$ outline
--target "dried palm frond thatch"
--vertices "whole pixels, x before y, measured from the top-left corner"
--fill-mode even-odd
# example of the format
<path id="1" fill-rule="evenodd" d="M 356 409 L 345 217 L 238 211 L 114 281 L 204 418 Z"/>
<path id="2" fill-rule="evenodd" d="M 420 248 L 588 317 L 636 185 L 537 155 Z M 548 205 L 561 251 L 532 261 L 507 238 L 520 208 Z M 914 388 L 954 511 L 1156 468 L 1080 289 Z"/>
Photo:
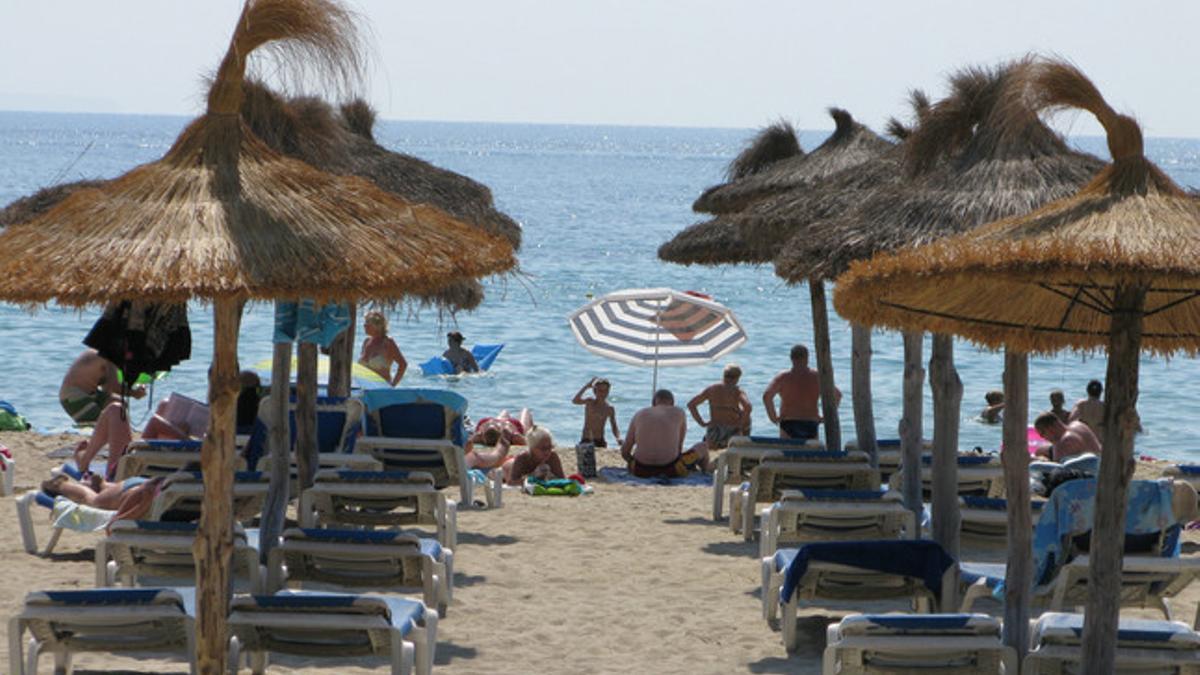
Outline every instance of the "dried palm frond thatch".
<path id="1" fill-rule="evenodd" d="M 1026 97 L 1020 95 L 1022 75 L 1036 63 L 1026 58 L 991 70 L 969 69 L 952 78 L 950 95 L 932 107 L 903 146 L 907 180 L 878 188 L 852 208 L 812 226 L 805 235 L 792 238 L 776 259 L 777 274 L 795 282 L 812 276 L 831 278 L 843 272 L 852 261 L 868 258 L 878 252 L 925 244 L 1000 218 L 1026 214 L 1048 202 L 1075 193 L 1104 163 L 1097 158 L 1071 149 L 1059 135 L 1043 123 Z"/>
<path id="2" fill-rule="evenodd" d="M 693 204 L 693 210 L 700 213 L 715 213 L 710 200 L 712 195 L 731 183 L 755 174 L 776 162 L 794 157 L 801 157 L 805 154 L 800 145 L 797 134 L 791 124 L 782 120 L 764 128 L 758 132 L 745 149 L 730 162 L 726 172 L 726 182 L 705 189 Z"/>
<path id="3" fill-rule="evenodd" d="M 738 229 L 727 217 L 720 216 L 710 220 L 694 224 L 677 233 L 673 238 L 659 247 L 658 256 L 661 260 L 684 265 L 698 264 L 707 265 L 737 264 L 747 262 L 750 256 L 749 249 L 741 238 Z"/>
<path id="4" fill-rule="evenodd" d="M 698 201 L 694 208 L 717 214 L 733 213 L 745 209 L 754 202 L 784 191 L 813 183 L 839 171 L 865 162 L 888 149 L 893 144 L 854 120 L 848 112 L 839 108 L 831 108 L 829 112 L 836 125 L 834 132 L 817 148 L 810 153 L 779 160 L 750 175 L 706 191 L 702 196 L 703 204 Z"/>
<path id="5" fill-rule="evenodd" d="M 1023 76 L 1029 93 L 1023 98 L 1032 110 L 1068 106 L 1091 110 L 1105 128 L 1113 160 L 1078 192 L 1027 214 L 1004 219 L 951 238 L 855 264 L 838 281 L 835 303 L 839 312 L 853 320 L 899 328 L 917 328 L 961 335 L 988 347 L 1006 346 L 1029 353 L 1044 353 L 1066 348 L 1090 350 L 1106 345 L 1111 317 L 1111 287 L 1124 280 L 1137 279 L 1149 283 L 1142 339 L 1145 348 L 1155 353 L 1198 352 L 1200 339 L 1200 251 L 1200 206 L 1143 155 L 1141 131 L 1131 118 L 1114 113 L 1083 73 L 1065 63 L 1040 63 Z"/>
<path id="6" fill-rule="evenodd" d="M 882 186 L 899 182 L 903 177 L 904 140 L 913 133 L 915 126 L 931 106 L 924 92 L 917 90 L 910 94 L 913 124 L 907 125 L 894 118 L 889 121 L 889 134 L 902 141 L 865 162 L 851 166 L 826 177 L 758 201 L 742 211 L 725 217 L 735 223 L 750 251 L 750 259 L 754 262 L 771 262 L 792 236 L 808 237 L 809 226 L 841 213 L 859 203 L 872 191 Z"/>

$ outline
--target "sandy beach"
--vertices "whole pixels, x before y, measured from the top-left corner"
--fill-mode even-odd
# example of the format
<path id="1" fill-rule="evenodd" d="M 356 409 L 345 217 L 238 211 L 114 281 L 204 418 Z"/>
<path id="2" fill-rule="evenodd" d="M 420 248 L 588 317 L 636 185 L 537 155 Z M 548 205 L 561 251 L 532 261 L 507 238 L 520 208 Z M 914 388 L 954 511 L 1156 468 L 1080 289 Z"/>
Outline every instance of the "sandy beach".
<path id="1" fill-rule="evenodd" d="M 805 639 L 798 653 L 786 654 L 777 627 L 770 627 L 760 618 L 757 542 L 746 543 L 710 518 L 710 487 L 638 487 L 595 480 L 593 495 L 576 498 L 534 498 L 509 489 L 502 509 L 489 511 L 465 510 L 459 513 L 459 544 L 456 550 L 455 601 L 439 629 L 435 672 L 450 674 L 544 672 L 566 668 L 586 673 L 819 673 L 825 625 L 852 610 L 893 611 L 903 609 L 896 603 L 806 610 L 801 626 Z M 9 523 L 0 540 L 0 559 L 7 581 L 0 590 L 0 617 L 14 615 L 28 590 L 86 588 L 92 586 L 94 535 L 66 532 L 52 557 L 43 560 L 22 551 L 12 498 L 4 498 L 3 518 Z M 78 436 L 0 433 L 0 443 L 10 448 L 17 459 L 18 494 L 36 486 L 58 462 L 46 453 L 73 444 Z M 131 672 L 186 673 L 185 663 L 86 655 L 76 659 L 77 672 Z M 336 673 L 384 672 L 386 665 L 379 661 L 311 664 L 294 657 L 273 657 L 271 672 Z M 1177 617 L 1190 621 L 1200 600 L 1200 584 L 1170 603 Z M 1000 550 L 964 548 L 965 560 L 1002 561 Z M 1200 539 L 1193 530 L 1186 535 L 1184 556 L 1200 553 Z M 1162 465 L 1142 462 L 1138 477 L 1158 476 Z M 620 464 L 615 450 L 598 456 L 601 467 Z M 574 451 L 558 450 L 569 473 L 574 470 Z M 36 519 L 41 542 L 50 531 L 41 512 Z M 976 608 L 995 613 L 1000 605 L 989 603 Z"/>

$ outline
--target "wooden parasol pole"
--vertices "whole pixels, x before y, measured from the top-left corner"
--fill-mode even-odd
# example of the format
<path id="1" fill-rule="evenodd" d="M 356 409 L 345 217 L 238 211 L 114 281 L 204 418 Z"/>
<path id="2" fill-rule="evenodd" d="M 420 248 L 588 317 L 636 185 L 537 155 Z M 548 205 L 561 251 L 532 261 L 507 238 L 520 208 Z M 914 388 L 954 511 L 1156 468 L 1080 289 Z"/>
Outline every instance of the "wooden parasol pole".
<path id="1" fill-rule="evenodd" d="M 289 499 L 290 447 L 291 436 L 288 419 L 290 391 L 290 371 L 292 356 L 292 342 L 275 342 L 273 349 L 271 392 L 269 399 L 270 416 L 268 451 L 271 459 L 270 483 L 267 496 L 263 506 L 260 528 L 260 558 L 265 564 L 271 551 L 282 533 Z"/>
<path id="2" fill-rule="evenodd" d="M 809 283 L 813 328 L 815 357 L 820 385 L 820 392 L 826 449 L 835 451 L 842 449 L 838 405 L 830 347 L 827 303 L 824 283 L 818 279 L 810 278 Z"/>
<path id="3" fill-rule="evenodd" d="M 1113 672 L 1115 661 L 1115 637 L 1117 633 L 1120 603 L 1120 578 L 1123 559 L 1128 486 L 1134 471 L 1133 438 L 1138 426 L 1137 403 L 1139 364 L 1146 287 L 1140 285 L 1118 284 L 1115 289 L 1110 331 L 1105 391 L 1103 454 L 1097 483 L 1090 551 L 1088 594 L 1082 643 L 1084 672 L 1095 673 Z"/>
<path id="4" fill-rule="evenodd" d="M 859 450 L 867 453 L 872 467 L 878 468 L 878 455 L 870 376 L 872 348 L 871 343 L 872 338 L 870 327 L 852 323 L 852 361 L 851 366 L 853 410 L 857 445 Z"/>
<path id="5" fill-rule="evenodd" d="M 961 518 L 958 501 L 958 472 L 957 459 L 960 413 L 963 388 L 953 362 L 953 339 L 950 335 L 934 334 L 932 340 L 929 377 L 932 392 L 934 420 L 932 460 L 932 537 L 952 556 L 958 559 Z"/>
<path id="6" fill-rule="evenodd" d="M 899 428 L 901 444 L 902 493 L 906 507 L 914 513 L 918 525 L 911 537 L 919 540 L 923 508 L 921 475 L 922 435 L 922 411 L 924 371 L 922 367 L 923 333 L 905 331 L 903 335 L 904 353 L 903 413 Z"/>
<path id="7" fill-rule="evenodd" d="M 1002 458 L 1007 505 L 1007 555 L 1004 612 L 1004 643 L 1016 650 L 1019 662 L 1028 650 L 1030 612 L 1032 589 L 1032 519 L 1030 505 L 1029 460 L 1027 436 L 1028 398 L 1028 359 L 1026 354 L 1006 349 L 1005 356 L 1004 385 L 1005 403 L 1003 426 Z"/>
<path id="8" fill-rule="evenodd" d="M 296 436 L 295 448 L 298 479 L 298 498 L 313 482 L 318 461 L 318 450 L 316 420 L 316 398 L 318 382 L 318 347 L 316 343 L 301 341 L 298 345 L 297 390 L 295 412 Z"/>
<path id="9" fill-rule="evenodd" d="M 235 455 L 236 403 L 239 390 L 237 355 L 241 305 L 236 298 L 225 297 L 214 299 L 214 356 L 209 378 L 209 394 L 210 418 L 208 432 L 203 445 L 201 462 L 203 473 L 204 497 L 197 537 L 193 545 L 193 555 L 198 562 L 197 581 L 196 662 L 200 673 L 224 673 L 227 659 L 228 639 L 226 628 L 230 588 L 230 566 L 233 548 L 233 472 Z"/>
<path id="10" fill-rule="evenodd" d="M 354 361 L 354 352 L 356 313 L 356 303 L 348 303 L 349 311 L 349 323 L 346 329 L 337 336 L 330 345 L 329 356 L 330 361 L 327 388 L 329 396 L 338 397 L 349 397 L 351 392 L 352 372 Z"/>

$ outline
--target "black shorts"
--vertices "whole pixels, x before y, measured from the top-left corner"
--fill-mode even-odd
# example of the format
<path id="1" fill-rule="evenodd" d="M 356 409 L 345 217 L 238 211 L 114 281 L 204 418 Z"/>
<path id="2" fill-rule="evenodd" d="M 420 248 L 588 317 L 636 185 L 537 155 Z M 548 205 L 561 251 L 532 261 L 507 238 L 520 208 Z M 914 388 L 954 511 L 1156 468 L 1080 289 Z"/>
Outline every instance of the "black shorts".
<path id="1" fill-rule="evenodd" d="M 605 438 L 602 437 L 593 439 L 585 437 L 581 437 L 580 443 L 591 443 L 594 448 L 604 449 L 607 448 L 607 444 Z"/>
<path id="2" fill-rule="evenodd" d="M 788 438 L 799 439 L 815 439 L 818 435 L 819 423 L 814 420 L 782 420 L 778 423 L 780 428 Z"/>

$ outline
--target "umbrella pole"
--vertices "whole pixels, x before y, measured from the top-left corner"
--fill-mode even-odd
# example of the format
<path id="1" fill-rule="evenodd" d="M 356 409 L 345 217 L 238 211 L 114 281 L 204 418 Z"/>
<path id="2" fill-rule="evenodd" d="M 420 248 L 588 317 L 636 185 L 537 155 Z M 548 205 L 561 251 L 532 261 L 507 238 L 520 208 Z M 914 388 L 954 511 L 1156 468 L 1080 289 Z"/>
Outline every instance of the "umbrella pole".
<path id="1" fill-rule="evenodd" d="M 922 431 L 922 411 L 924 371 L 922 367 L 923 332 L 903 332 L 904 352 L 903 407 L 903 414 L 899 427 L 902 458 L 901 468 L 902 478 L 902 493 L 906 507 L 914 513 L 917 523 L 921 523 L 923 510 L 921 477 Z M 913 539 L 920 539 L 920 529 L 919 525 L 911 535 Z"/>
<path id="2" fill-rule="evenodd" d="M 961 517 L 958 502 L 957 458 L 960 412 L 963 388 L 953 362 L 953 339 L 950 335 L 934 334 L 932 340 L 929 377 L 933 397 L 934 419 L 932 462 L 932 537 L 953 557 L 958 558 Z"/>
<path id="3" fill-rule="evenodd" d="M 1007 517 L 1007 539 L 1004 611 L 1004 644 L 1016 650 L 1019 663 L 1023 659 L 1028 649 L 1032 578 L 1032 519 L 1030 505 L 1028 441 L 1027 437 L 1028 397 L 1028 359 L 1025 353 L 1005 350 L 1004 384 L 1005 406 L 1003 426 L 1002 460 L 1004 475 Z"/>
<path id="4" fill-rule="evenodd" d="M 1119 588 L 1124 546 L 1128 486 L 1134 472 L 1133 437 L 1138 425 L 1138 416 L 1135 408 L 1138 395 L 1138 374 L 1146 288 L 1119 284 L 1115 290 L 1110 329 L 1105 391 L 1103 453 L 1096 490 L 1093 531 L 1091 539 L 1087 602 L 1082 640 L 1083 672 L 1113 672 L 1115 660 L 1115 646 L 1120 604 Z"/>
<path id="5" fill-rule="evenodd" d="M 662 308 L 661 304 L 655 318 L 655 326 L 656 330 L 655 341 L 655 348 L 653 372 L 652 387 L 650 405 L 654 404 L 654 397 L 658 389 L 657 384 L 657 377 L 661 338 L 661 318 Z"/>
<path id="6" fill-rule="evenodd" d="M 329 396 L 344 397 L 350 396 L 354 358 L 355 327 L 356 321 L 356 303 L 348 303 L 349 311 L 349 323 L 346 329 L 337 335 L 330 346 L 329 355 L 329 369 L 327 385 Z"/>
<path id="7" fill-rule="evenodd" d="M 852 395 L 857 446 L 859 450 L 867 453 L 872 467 L 878 467 L 878 455 L 870 376 L 871 360 L 871 329 L 866 326 L 852 323 Z"/>
<path id="8" fill-rule="evenodd" d="M 823 281 L 810 277 L 809 282 L 814 339 L 814 348 L 818 372 L 826 448 L 834 451 L 842 449 L 837 392 L 835 385 L 831 353 L 826 295 Z"/>
<path id="9" fill-rule="evenodd" d="M 267 497 L 263 506 L 260 531 L 260 559 L 265 564 L 283 529 L 289 497 L 290 432 L 288 420 L 290 373 L 292 354 L 292 342 L 275 342 L 273 352 L 272 375 L 269 402 L 269 436 L 268 449 L 271 460 L 270 482 Z"/>
<path id="10" fill-rule="evenodd" d="M 198 562 L 197 579 L 196 661 L 199 673 L 225 673 L 228 643 L 226 627 L 230 588 L 230 566 L 233 548 L 233 522 L 232 503 L 235 448 L 236 403 L 239 387 L 237 359 L 238 336 L 240 320 L 240 304 L 235 298 L 214 299 L 214 354 L 209 380 L 210 423 L 202 449 L 203 488 L 205 494 L 197 536 L 193 544 L 193 555 Z"/>
<path id="11" fill-rule="evenodd" d="M 298 346 L 297 387 L 295 420 L 296 428 L 296 458 L 298 478 L 298 499 L 304 490 L 312 485 L 318 460 L 318 453 L 316 419 L 316 393 L 318 382 L 318 344 L 307 342 L 300 342 Z"/>

